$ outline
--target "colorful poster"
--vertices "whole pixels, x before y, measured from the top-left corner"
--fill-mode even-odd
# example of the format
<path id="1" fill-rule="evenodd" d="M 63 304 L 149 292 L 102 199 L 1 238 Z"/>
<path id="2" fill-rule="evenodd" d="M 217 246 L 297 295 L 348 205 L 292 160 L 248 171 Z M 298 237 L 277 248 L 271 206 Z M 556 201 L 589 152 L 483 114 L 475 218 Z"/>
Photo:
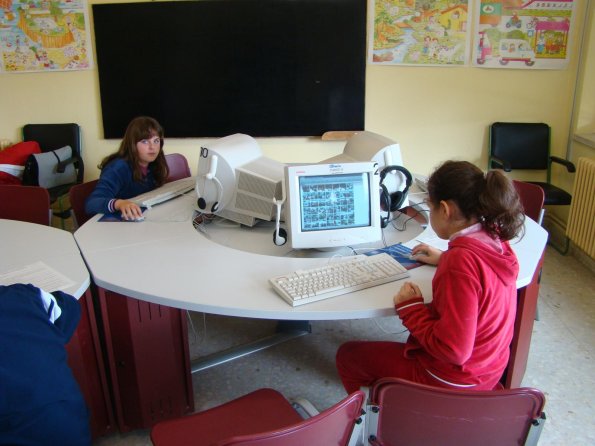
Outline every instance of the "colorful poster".
<path id="1" fill-rule="evenodd" d="M 12 73 L 21 72 L 55 71 L 88 69 L 92 68 L 92 52 L 89 44 L 90 40 L 89 25 L 86 0 L 0 0 L 0 72 Z"/>
<path id="2" fill-rule="evenodd" d="M 478 66 L 496 68 L 566 69 L 568 61 L 569 37 L 575 0 L 482 0 L 477 17 L 473 59 L 473 65 Z"/>
<path id="3" fill-rule="evenodd" d="M 458 66 L 467 64 L 469 52 L 469 35 L 468 30 L 469 4 L 467 0 L 450 1 L 442 0 L 427 0 L 422 2 L 413 0 L 373 0 L 373 23 L 369 46 L 369 62 L 376 64 L 434 65 L 445 66 Z"/>

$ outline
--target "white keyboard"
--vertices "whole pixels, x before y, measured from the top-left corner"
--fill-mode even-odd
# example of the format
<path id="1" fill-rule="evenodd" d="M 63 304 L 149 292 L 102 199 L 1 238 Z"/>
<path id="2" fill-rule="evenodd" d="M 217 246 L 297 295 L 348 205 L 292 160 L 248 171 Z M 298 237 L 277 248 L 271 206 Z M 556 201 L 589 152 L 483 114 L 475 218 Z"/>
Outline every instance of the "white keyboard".
<path id="1" fill-rule="evenodd" d="M 140 206 L 149 208 L 155 205 L 162 203 L 185 193 L 195 188 L 195 177 L 187 177 L 189 178 L 184 178 L 164 184 L 160 187 L 132 198 L 131 200 Z"/>
<path id="2" fill-rule="evenodd" d="M 304 270 L 298 270 L 294 272 L 270 279 L 273 289 L 285 300 L 293 306 L 297 306 L 356 291 L 409 277 L 409 274 L 405 267 L 388 254 L 383 253 L 371 256 L 361 255 L 352 256 L 344 260 L 333 261 L 321 267 Z"/>

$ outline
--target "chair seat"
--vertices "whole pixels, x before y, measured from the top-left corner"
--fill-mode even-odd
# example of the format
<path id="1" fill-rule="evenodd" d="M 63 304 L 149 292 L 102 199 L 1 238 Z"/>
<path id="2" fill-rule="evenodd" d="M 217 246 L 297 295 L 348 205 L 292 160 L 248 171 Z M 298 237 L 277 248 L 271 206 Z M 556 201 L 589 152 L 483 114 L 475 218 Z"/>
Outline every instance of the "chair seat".
<path id="1" fill-rule="evenodd" d="M 151 432 L 151 438 L 154 444 L 161 446 L 172 445 L 178 446 L 191 445 L 197 446 L 213 444 L 222 438 L 222 436 L 229 437 L 252 434 L 279 429 L 295 423 L 299 423 L 302 419 L 282 394 L 272 389 L 264 388 L 255 391 L 232 401 L 205 411 L 184 417 L 157 423 Z"/>
<path id="2" fill-rule="evenodd" d="M 562 189 L 555 186 L 551 184 L 544 182 L 530 182 L 533 184 L 539 185 L 544 191 L 545 197 L 544 201 L 544 205 L 570 205 L 572 196 L 567 192 Z"/>

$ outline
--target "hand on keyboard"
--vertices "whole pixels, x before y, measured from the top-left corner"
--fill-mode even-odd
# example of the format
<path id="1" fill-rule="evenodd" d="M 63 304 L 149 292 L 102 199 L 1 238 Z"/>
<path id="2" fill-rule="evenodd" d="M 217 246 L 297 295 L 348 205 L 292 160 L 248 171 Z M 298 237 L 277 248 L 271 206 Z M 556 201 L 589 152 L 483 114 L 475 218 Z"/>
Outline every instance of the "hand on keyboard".
<path id="1" fill-rule="evenodd" d="M 333 261 L 321 267 L 297 271 L 270 279 L 273 289 L 284 299 L 293 306 L 301 305 L 344 294 L 408 277 L 409 273 L 403 266 L 387 253 L 370 256 L 362 255 L 353 256 L 341 261 Z"/>

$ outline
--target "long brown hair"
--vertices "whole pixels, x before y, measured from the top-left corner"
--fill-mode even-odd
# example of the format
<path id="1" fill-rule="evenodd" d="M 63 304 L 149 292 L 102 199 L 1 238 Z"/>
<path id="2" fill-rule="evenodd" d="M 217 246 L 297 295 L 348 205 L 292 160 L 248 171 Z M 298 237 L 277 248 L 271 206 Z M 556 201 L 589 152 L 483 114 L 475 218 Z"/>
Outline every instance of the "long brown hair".
<path id="1" fill-rule="evenodd" d="M 157 186 L 161 186 L 169 175 L 169 171 L 163 151 L 164 139 L 164 131 L 160 124 L 153 118 L 144 116 L 140 116 L 133 119 L 128 125 L 124 136 L 120 144 L 118 151 L 109 155 L 102 160 L 98 167 L 99 169 L 103 169 L 108 163 L 117 158 L 121 158 L 129 162 L 132 168 L 134 181 L 141 181 L 142 177 L 136 143 L 144 139 L 149 139 L 157 135 L 160 139 L 160 150 L 156 160 L 149 164 L 149 168 L 153 173 Z"/>
<path id="2" fill-rule="evenodd" d="M 517 192 L 511 181 L 498 170 L 491 170 L 485 174 L 476 166 L 466 161 L 446 161 L 433 172 L 428 181 L 428 190 L 429 198 L 434 206 L 438 206 L 441 201 L 451 200 L 456 203 L 465 218 L 478 220 L 486 231 L 493 237 L 505 241 L 513 238 L 520 233 L 523 226 L 524 218 L 523 209 Z"/>

